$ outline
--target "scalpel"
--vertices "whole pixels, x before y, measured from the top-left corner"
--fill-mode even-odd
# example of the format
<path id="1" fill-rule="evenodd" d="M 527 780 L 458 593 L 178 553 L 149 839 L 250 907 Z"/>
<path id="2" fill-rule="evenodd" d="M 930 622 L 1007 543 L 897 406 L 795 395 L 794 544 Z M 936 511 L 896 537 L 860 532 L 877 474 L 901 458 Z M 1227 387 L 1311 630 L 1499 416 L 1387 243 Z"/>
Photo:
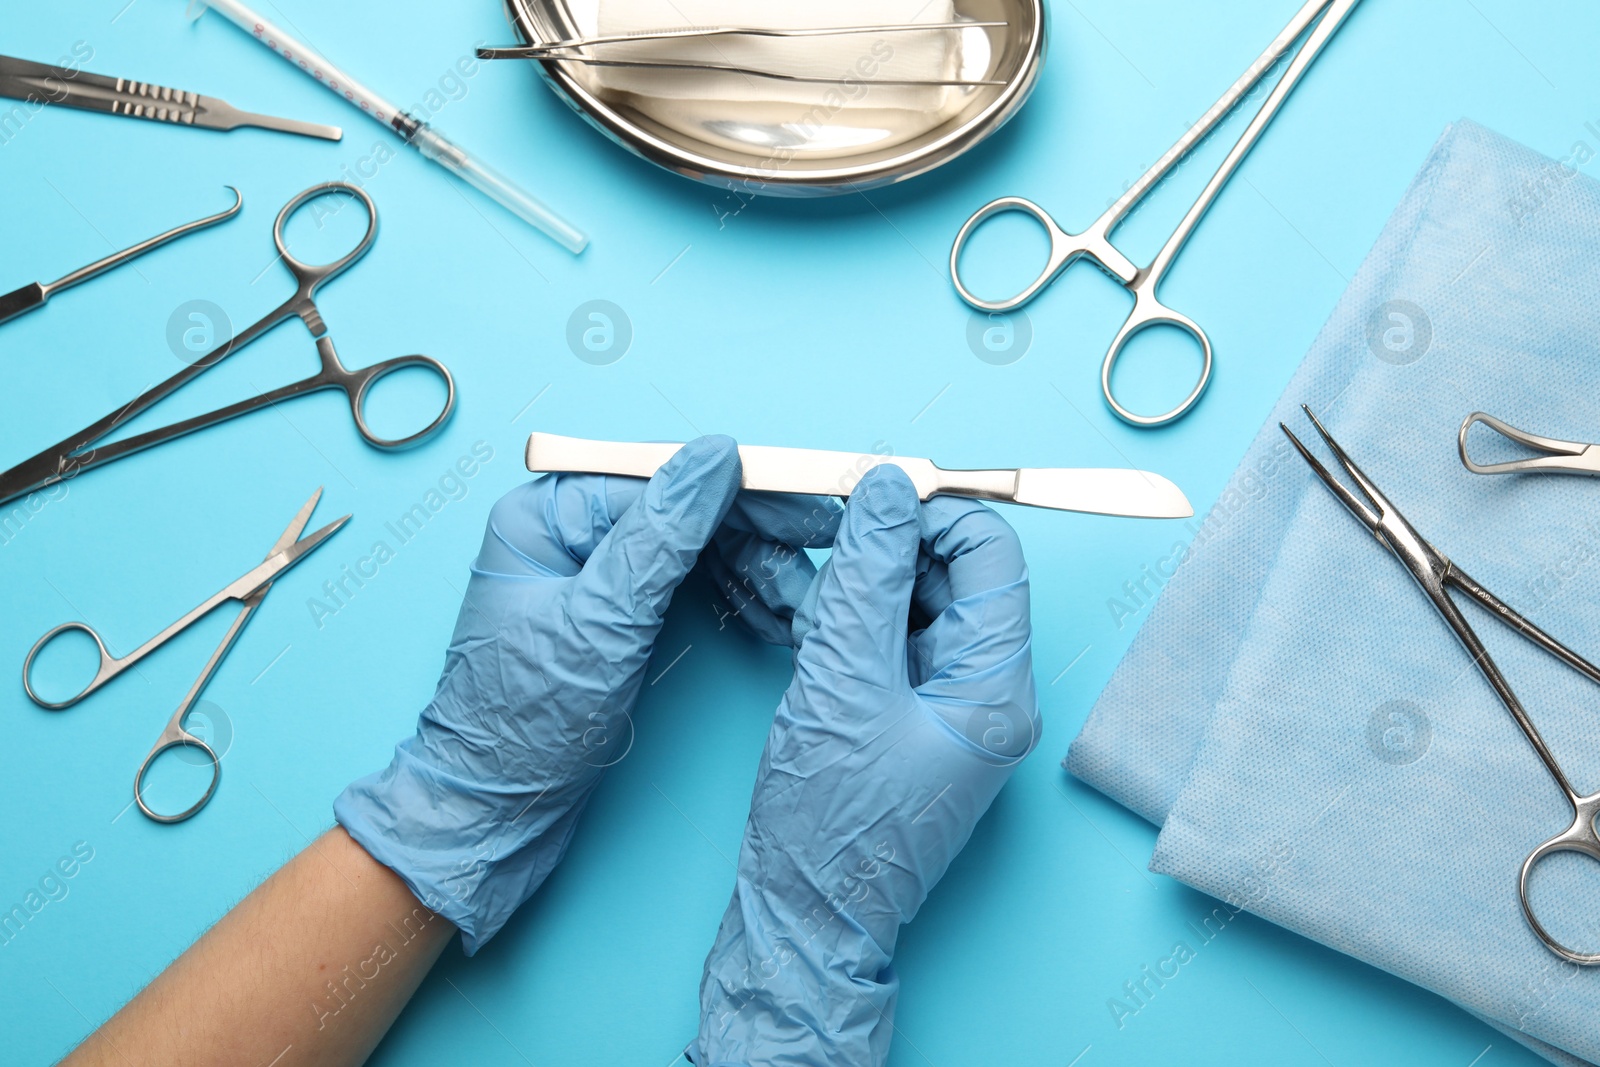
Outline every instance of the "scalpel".
<path id="1" fill-rule="evenodd" d="M 740 445 L 743 489 L 847 497 L 863 475 L 874 466 L 891 463 L 906 472 L 923 501 L 935 495 L 949 495 L 1085 513 L 1155 518 L 1186 518 L 1194 511 L 1179 487 L 1160 475 L 1136 469 L 1036 468 L 993 470 L 945 470 L 926 459 L 781 447 Z M 529 435 L 525 461 L 530 472 L 575 472 L 650 477 L 682 446 L 676 443 L 632 443 L 581 439 L 538 432 Z"/>

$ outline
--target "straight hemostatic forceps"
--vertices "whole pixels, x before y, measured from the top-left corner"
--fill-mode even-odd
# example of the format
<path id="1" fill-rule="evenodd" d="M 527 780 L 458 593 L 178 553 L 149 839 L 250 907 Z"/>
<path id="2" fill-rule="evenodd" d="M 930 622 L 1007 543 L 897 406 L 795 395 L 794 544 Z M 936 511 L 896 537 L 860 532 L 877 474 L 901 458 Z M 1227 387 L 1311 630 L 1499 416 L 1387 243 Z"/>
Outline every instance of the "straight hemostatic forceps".
<path id="1" fill-rule="evenodd" d="M 1600 861 L 1600 838 L 1595 825 L 1600 813 L 1600 792 L 1585 797 L 1576 791 L 1503 675 L 1447 590 L 1453 587 L 1465 591 L 1515 631 L 1591 680 L 1600 682 L 1600 669 L 1556 641 L 1465 574 L 1420 535 L 1347 455 L 1307 407 L 1303 407 L 1319 434 L 1365 497 L 1366 502 L 1338 481 L 1283 423 L 1279 426 L 1330 492 L 1401 561 L 1447 623 L 1512 716 L 1574 811 L 1574 820 L 1567 829 L 1534 848 L 1521 867 L 1518 890 L 1523 912 L 1534 934 L 1551 952 L 1573 963 L 1586 966 L 1600 965 L 1600 953 L 1583 953 L 1562 945 L 1540 924 L 1529 899 L 1530 874 L 1541 861 L 1556 853 L 1576 853 Z"/>
<path id="2" fill-rule="evenodd" d="M 1007 196 L 993 200 L 976 211 L 959 230 L 950 252 L 950 273 L 959 296 L 973 308 L 991 313 L 1009 311 L 1029 302 L 1080 257 L 1090 259 L 1134 296 L 1134 305 L 1103 359 L 1101 374 L 1102 395 L 1114 413 L 1128 423 L 1143 427 L 1161 426 L 1181 418 L 1197 403 L 1210 381 L 1214 354 L 1209 337 L 1195 321 L 1165 306 L 1157 297 L 1157 288 L 1208 209 L 1313 62 L 1360 0 L 1308 0 L 1287 26 L 1215 104 L 1087 229 L 1077 234 L 1066 232 L 1040 205 L 1023 197 Z M 1309 35 L 1257 113 L 1162 248 L 1147 266 L 1137 267 L 1109 241 L 1117 226 L 1195 146 L 1202 142 L 1309 28 Z M 1170 325 L 1191 335 L 1200 347 L 1203 360 L 1200 376 L 1188 396 L 1174 408 L 1160 415 L 1140 415 L 1123 406 L 1114 396 L 1110 379 L 1116 362 L 1134 336 L 1155 325 Z M 977 296 L 961 279 L 959 260 L 968 240 L 987 219 L 1010 210 L 1029 214 L 1043 225 L 1049 238 L 1049 259 L 1035 280 L 1013 296 L 995 301 Z"/>
<path id="3" fill-rule="evenodd" d="M 330 389 L 344 392 L 358 432 L 369 445 L 387 450 L 402 449 L 419 443 L 440 429 L 453 411 L 456 390 L 450 372 L 440 361 L 424 355 L 405 355 L 350 371 L 340 360 L 314 299 L 319 289 L 363 257 L 375 239 L 378 221 L 375 205 L 365 190 L 345 182 L 326 182 L 301 191 L 280 210 L 272 230 L 279 258 L 296 279 L 296 291 L 281 305 L 210 352 L 101 419 L 0 475 L 0 504 L 75 477 L 82 472 L 189 433 L 304 394 Z M 311 376 L 200 415 L 100 446 L 95 443 L 284 321 L 298 316 L 311 332 L 322 366 Z M 423 429 L 399 439 L 381 438 L 369 428 L 363 409 L 372 386 L 381 379 L 406 367 L 421 367 L 440 377 L 447 391 L 441 412 Z M 305 264 L 289 252 L 283 231 L 296 210 L 316 199 L 331 194 L 346 195 L 360 202 L 367 213 L 367 228 L 360 242 L 343 256 L 325 264 Z"/>
<path id="4" fill-rule="evenodd" d="M 302 538 L 302 533 L 322 494 L 320 487 L 304 504 L 262 562 L 125 656 L 113 656 L 98 633 L 85 622 L 67 622 L 48 631 L 34 644 L 23 664 L 23 684 L 28 697 L 46 710 L 57 711 L 71 707 L 105 685 L 228 600 L 238 600 L 244 605 L 139 767 L 134 780 L 134 798 L 143 814 L 158 822 L 175 823 L 187 819 L 204 807 L 215 791 L 220 777 L 220 756 L 205 740 L 185 729 L 185 721 L 205 687 L 278 576 L 295 565 L 351 519 L 348 514 Z M 143 797 L 143 780 L 155 759 L 167 750 L 186 746 L 199 749 L 211 759 L 211 780 L 203 796 L 186 810 L 172 815 L 158 813 L 150 808 Z M 93 677 L 80 691 L 61 700 L 47 700 L 36 691 L 32 678 L 35 658 L 54 638 L 70 630 L 85 633 L 95 642 L 100 661 Z"/>

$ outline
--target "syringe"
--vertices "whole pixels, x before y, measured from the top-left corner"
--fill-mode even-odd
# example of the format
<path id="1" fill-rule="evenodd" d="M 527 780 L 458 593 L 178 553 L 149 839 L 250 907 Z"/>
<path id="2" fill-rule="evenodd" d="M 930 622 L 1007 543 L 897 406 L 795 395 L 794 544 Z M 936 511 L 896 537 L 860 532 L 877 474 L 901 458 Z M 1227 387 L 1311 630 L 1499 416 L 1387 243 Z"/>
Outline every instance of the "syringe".
<path id="1" fill-rule="evenodd" d="M 394 106 L 339 69 L 309 46 L 236 0 L 195 0 L 189 6 L 193 18 L 210 6 L 303 72 L 397 134 L 427 158 L 443 166 L 575 254 L 583 251 L 589 238 L 502 175 L 470 155 L 421 120 Z"/>

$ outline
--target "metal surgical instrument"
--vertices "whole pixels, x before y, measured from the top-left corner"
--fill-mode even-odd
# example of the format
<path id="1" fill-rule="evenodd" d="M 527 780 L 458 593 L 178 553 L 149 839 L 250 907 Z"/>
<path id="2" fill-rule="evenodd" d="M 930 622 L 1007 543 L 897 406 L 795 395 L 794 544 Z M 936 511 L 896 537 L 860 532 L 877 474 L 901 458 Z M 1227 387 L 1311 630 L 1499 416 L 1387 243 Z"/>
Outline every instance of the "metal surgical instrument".
<path id="1" fill-rule="evenodd" d="M 786 39 L 848 35 L 1006 27 L 1005 21 L 953 21 L 941 22 L 802 28 L 790 28 L 719 26 L 690 27 L 577 37 L 528 45 L 477 48 L 479 59 L 508 59 L 521 58 L 560 59 L 563 51 L 621 43 L 692 40 L 718 36 L 751 36 Z"/>
<path id="2" fill-rule="evenodd" d="M 1494 617 L 1591 680 L 1600 682 L 1600 669 L 1550 637 L 1460 570 L 1415 529 L 1347 455 L 1307 407 L 1302 407 L 1320 435 L 1367 501 L 1338 481 L 1283 423 L 1278 425 L 1331 493 L 1401 561 L 1447 623 L 1516 722 L 1572 808 L 1575 816 L 1570 827 L 1534 848 L 1521 867 L 1518 890 L 1523 912 L 1535 936 L 1558 957 L 1583 966 L 1600 965 L 1600 953 L 1583 953 L 1562 945 L 1543 927 L 1533 911 L 1529 896 L 1530 875 L 1539 862 L 1556 853 L 1577 853 L 1600 861 L 1600 839 L 1595 822 L 1600 813 L 1600 792 L 1585 797 L 1576 791 L 1489 653 L 1447 591 L 1452 587 L 1466 592 L 1493 613 Z"/>
<path id="3" fill-rule="evenodd" d="M 945 470 L 926 459 L 781 447 L 740 445 L 743 489 L 848 497 L 861 477 L 873 467 L 886 464 L 900 467 L 910 477 L 921 499 L 949 495 L 1087 513 L 1155 518 L 1186 518 L 1194 511 L 1179 487 L 1161 475 L 1133 469 L 1037 468 L 991 470 Z M 529 436 L 525 465 L 533 472 L 580 472 L 649 478 L 683 446 L 673 443 L 596 441 L 536 432 Z"/>
<path id="4" fill-rule="evenodd" d="M 916 59 L 929 40 L 902 49 L 901 35 L 882 38 L 894 50 L 893 69 L 885 70 L 871 38 L 810 39 L 831 49 L 842 42 L 855 57 L 837 65 L 843 101 L 786 80 L 591 66 L 552 55 L 531 64 L 531 71 L 600 133 L 650 163 L 719 190 L 721 218 L 754 196 L 857 196 L 934 170 L 979 147 L 1022 108 L 1039 82 L 1049 34 L 1046 0 L 985 0 L 980 4 L 943 0 L 944 6 L 882 13 L 886 5 L 856 4 L 849 16 L 805 19 L 830 25 L 901 18 L 953 21 L 973 17 L 962 30 L 931 31 L 944 39 L 945 59 L 933 68 Z M 646 17 L 647 6 L 613 0 L 504 0 L 515 39 L 533 49 L 571 41 L 638 30 L 749 28 L 751 22 L 772 26 L 789 8 L 781 4 L 659 4 L 663 17 Z M 805 42 L 709 35 L 672 45 L 669 56 L 800 74 L 828 74 L 836 63 L 814 64 L 820 53 Z M 947 90 L 872 86 L 893 75 L 953 77 L 1000 83 Z M 593 57 L 649 58 L 668 49 L 645 44 L 595 47 Z M 807 111 L 825 96 L 828 102 L 818 111 Z M 980 26 L 979 19 L 1005 26 Z"/>
<path id="5" fill-rule="evenodd" d="M 1158 287 L 1201 219 L 1313 62 L 1360 0 L 1308 0 L 1286 27 L 1221 98 L 1084 232 L 1068 233 L 1036 202 L 1012 195 L 993 200 L 976 211 L 959 230 L 950 253 L 950 273 L 959 296 L 980 311 L 1004 312 L 1028 303 L 1072 263 L 1088 257 L 1134 296 L 1134 305 L 1103 359 L 1101 374 L 1102 394 L 1113 412 L 1127 423 L 1143 427 L 1161 426 L 1181 418 L 1196 404 L 1210 382 L 1214 355 L 1209 337 L 1196 322 L 1164 305 L 1157 296 Z M 1118 225 L 1196 145 L 1200 144 L 1309 28 L 1306 40 L 1257 113 L 1154 259 L 1144 267 L 1135 266 L 1109 239 Z M 1140 415 L 1121 405 L 1112 392 L 1111 377 L 1116 363 L 1133 336 L 1155 325 L 1170 325 L 1189 334 L 1200 345 L 1203 361 L 1200 377 L 1187 397 L 1171 410 L 1157 415 Z M 984 221 L 1007 211 L 1021 211 L 1042 223 L 1050 241 L 1049 259 L 1035 280 L 1013 296 L 993 301 L 974 294 L 963 281 L 959 267 L 961 252 Z"/>
<path id="6" fill-rule="evenodd" d="M 1600 446 L 1579 442 L 1571 442 L 1532 434 L 1514 427 L 1495 417 L 1482 412 L 1473 412 L 1464 419 L 1458 434 L 1458 452 L 1464 466 L 1473 473 L 1483 475 L 1520 472 L 1552 472 L 1590 474 L 1600 474 Z M 1475 423 L 1482 423 L 1512 441 L 1546 454 L 1517 460 L 1485 464 L 1478 463 L 1469 456 L 1467 448 L 1467 434 Z"/>
<path id="7" fill-rule="evenodd" d="M 243 607 L 139 767 L 134 780 L 135 799 L 142 812 L 156 821 L 170 823 L 183 821 L 202 809 L 215 791 L 220 775 L 220 757 L 205 740 L 188 731 L 183 724 L 198 698 L 277 577 L 295 565 L 351 519 L 348 514 L 304 537 L 300 537 L 323 492 L 320 487 L 303 505 L 260 565 L 233 581 L 126 656 L 113 656 L 98 633 L 85 622 L 70 622 L 51 629 L 34 644 L 23 663 L 23 685 L 30 700 L 51 711 L 66 709 L 92 694 L 229 599 L 240 601 Z M 199 749 L 211 759 L 212 779 L 203 796 L 191 807 L 175 815 L 160 814 L 149 808 L 143 796 L 143 781 L 154 760 L 166 750 L 185 746 Z M 95 642 L 100 660 L 95 674 L 81 691 L 60 701 L 45 700 L 34 688 L 32 675 L 35 658 L 56 636 L 69 631 L 85 633 Z"/>
<path id="8" fill-rule="evenodd" d="M 116 78 L 0 55 L 0 96 L 21 100 L 226 132 L 241 127 L 254 127 L 334 141 L 342 139 L 340 128 L 242 111 L 217 98 L 130 79 Z"/>
<path id="9" fill-rule="evenodd" d="M 611 45 L 690 40 L 724 36 L 748 36 L 774 38 L 809 38 L 842 35 L 964 30 L 979 28 L 1002 28 L 1008 25 L 1005 21 L 958 21 L 794 29 L 723 26 L 687 28 L 572 38 L 524 46 L 479 47 L 476 57 L 487 60 L 512 59 L 533 59 L 572 62 L 596 66 L 639 67 L 714 71 L 789 81 L 828 83 L 839 83 L 844 75 L 824 76 L 798 75 L 728 64 L 673 60 L 591 55 L 581 50 Z M 876 85 L 971 86 L 1005 86 L 1004 79 L 873 79 Z"/>
<path id="10" fill-rule="evenodd" d="M 325 390 L 344 392 L 359 435 L 374 447 L 392 450 L 413 446 L 439 430 L 453 411 L 456 390 L 449 370 L 439 361 L 424 355 L 406 355 L 352 370 L 342 364 L 315 302 L 317 291 L 364 256 L 376 237 L 378 218 L 375 206 L 365 190 L 347 183 L 327 182 L 302 191 L 283 206 L 273 226 L 273 237 L 278 256 L 296 280 L 296 292 L 271 312 L 207 354 L 98 421 L 0 475 L 0 503 L 70 479 L 90 469 L 194 431 L 305 394 Z M 99 446 L 98 441 L 284 321 L 299 317 L 311 332 L 321 363 L 320 370 L 311 376 L 200 415 Z M 289 252 L 284 233 L 289 218 L 305 204 L 332 193 L 358 200 L 367 213 L 367 229 L 357 247 L 328 264 L 305 264 Z M 441 378 L 446 394 L 441 411 L 428 425 L 407 436 L 395 439 L 377 436 L 368 425 L 363 409 L 373 385 L 381 379 L 407 367 L 421 367 Z"/>
<path id="11" fill-rule="evenodd" d="M 189 233 L 231 219 L 242 209 L 242 196 L 235 187 L 227 186 L 235 197 L 235 203 L 223 211 L 181 225 L 80 268 L 50 283 L 34 282 L 0 296 L 0 323 L 42 306 L 57 292 L 75 286 Z"/>

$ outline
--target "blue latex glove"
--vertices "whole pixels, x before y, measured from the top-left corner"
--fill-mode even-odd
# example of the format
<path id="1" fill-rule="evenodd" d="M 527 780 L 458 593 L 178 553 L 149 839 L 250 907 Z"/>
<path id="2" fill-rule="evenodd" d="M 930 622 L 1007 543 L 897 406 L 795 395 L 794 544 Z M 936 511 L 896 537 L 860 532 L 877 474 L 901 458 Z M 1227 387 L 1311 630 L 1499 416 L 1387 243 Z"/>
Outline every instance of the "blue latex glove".
<path id="1" fill-rule="evenodd" d="M 891 963 L 900 926 L 914 916 L 1016 765 L 1038 742 L 1039 722 L 1032 674 L 1028 579 L 1017 537 L 1005 522 L 981 504 L 938 497 L 924 506 L 901 470 L 882 466 L 868 473 L 849 502 L 837 544 L 792 623 L 797 645 L 795 678 L 779 706 L 759 772 L 738 866 L 737 885 L 704 970 L 696 1064 L 877 1066 L 887 1058 L 898 982 Z M 919 614 L 933 621 L 907 638 L 908 619 Z"/>
<path id="2" fill-rule="evenodd" d="M 716 561 L 719 585 L 737 596 L 729 611 L 771 640 L 787 643 L 795 610 L 815 571 L 799 544 L 831 541 L 838 522 L 839 506 L 825 498 L 738 494 L 740 467 L 735 444 L 724 436 L 687 444 L 650 480 L 560 474 L 525 484 L 501 499 L 493 509 L 434 697 L 420 717 L 415 735 L 398 745 L 389 768 L 350 785 L 334 804 L 338 822 L 374 857 L 397 872 L 422 902 L 461 928 L 465 952 L 474 953 L 542 883 L 566 851 L 576 822 L 605 768 L 620 758 L 651 651 L 673 593 L 716 533 L 707 559 Z"/>
<path id="3" fill-rule="evenodd" d="M 835 498 L 747 492 L 737 496 L 733 507 L 713 538 L 713 550 L 704 555 L 707 569 L 727 607 L 722 614 L 737 618 L 747 629 L 771 644 L 798 645 L 793 629 L 794 614 L 810 588 L 817 570 L 802 548 L 832 545 L 841 519 L 841 506 Z"/>

